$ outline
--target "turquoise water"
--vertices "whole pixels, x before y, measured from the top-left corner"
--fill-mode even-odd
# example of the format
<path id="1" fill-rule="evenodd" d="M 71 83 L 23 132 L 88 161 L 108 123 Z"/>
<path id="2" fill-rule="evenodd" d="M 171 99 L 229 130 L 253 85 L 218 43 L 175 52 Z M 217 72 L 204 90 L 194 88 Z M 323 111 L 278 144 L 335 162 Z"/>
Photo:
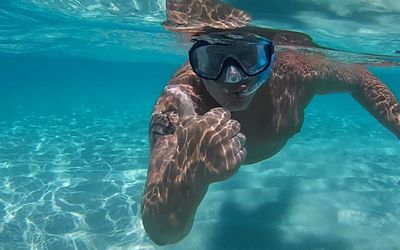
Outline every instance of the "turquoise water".
<path id="1" fill-rule="evenodd" d="M 149 148 L 147 138 L 149 117 L 154 103 L 169 78 L 184 61 L 187 45 L 162 29 L 160 23 L 164 18 L 164 1 L 47 1 L 3 0 L 0 4 L 0 249 L 158 249 L 145 234 L 141 223 L 139 207 L 148 164 Z M 307 109 L 304 127 L 279 154 L 264 162 L 242 167 L 237 175 L 225 182 L 212 185 L 199 208 L 192 231 L 182 242 L 161 249 L 400 249 L 400 141 L 376 121 L 347 94 L 317 96 Z M 396 25 L 400 14 L 400 6 L 397 1 L 388 1 L 382 6 L 376 1 L 347 1 L 338 7 L 323 1 L 270 1 L 270 7 L 262 1 L 236 1 L 229 2 L 252 13 L 256 24 L 295 29 L 311 34 L 322 45 L 350 51 L 392 55 L 400 46 L 400 32 Z M 400 97 L 400 69 L 393 67 L 370 68 Z"/>

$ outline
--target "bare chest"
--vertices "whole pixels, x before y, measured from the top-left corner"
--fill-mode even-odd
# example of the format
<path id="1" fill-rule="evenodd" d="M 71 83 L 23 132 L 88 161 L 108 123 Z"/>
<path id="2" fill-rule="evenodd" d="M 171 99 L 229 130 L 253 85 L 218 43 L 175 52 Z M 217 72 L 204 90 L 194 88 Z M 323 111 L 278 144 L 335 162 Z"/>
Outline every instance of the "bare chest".
<path id="1" fill-rule="evenodd" d="M 277 153 L 286 143 L 290 138 L 300 131 L 304 120 L 304 102 L 299 100 L 295 93 L 290 94 L 283 92 L 274 92 L 267 88 L 256 95 L 249 107 L 246 110 L 232 113 L 232 118 L 238 120 L 241 125 L 241 131 L 246 137 L 246 148 L 248 153 L 246 163 L 254 163 L 268 158 Z"/>

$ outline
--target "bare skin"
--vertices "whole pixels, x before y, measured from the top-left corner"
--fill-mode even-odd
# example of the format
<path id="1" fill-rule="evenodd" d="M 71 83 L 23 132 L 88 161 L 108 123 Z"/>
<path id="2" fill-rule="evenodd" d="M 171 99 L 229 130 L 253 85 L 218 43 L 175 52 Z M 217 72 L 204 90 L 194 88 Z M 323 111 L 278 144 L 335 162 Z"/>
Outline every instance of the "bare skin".
<path id="1" fill-rule="evenodd" d="M 186 64 L 177 71 L 158 100 L 151 117 L 150 132 L 151 158 L 142 205 L 142 220 L 147 233 L 154 242 L 160 245 L 175 243 L 181 240 L 190 232 L 197 208 L 207 191 L 209 185 L 215 182 L 224 181 L 237 172 L 241 165 L 253 163 L 267 159 L 280 151 L 291 137 L 300 131 L 303 124 L 305 109 L 315 95 L 339 92 L 348 92 L 380 122 L 400 139 L 400 104 L 388 88 L 376 77 L 362 66 L 338 63 L 318 57 L 291 51 L 277 53 L 276 61 L 271 74 L 267 81 L 255 94 L 234 102 L 235 111 L 229 112 L 230 106 L 221 107 L 220 103 L 226 103 L 228 96 L 204 81 L 193 72 L 190 65 Z M 253 27 L 250 32 L 257 30 L 271 40 L 271 30 L 257 29 Z M 285 35 L 279 34 L 279 40 Z"/>

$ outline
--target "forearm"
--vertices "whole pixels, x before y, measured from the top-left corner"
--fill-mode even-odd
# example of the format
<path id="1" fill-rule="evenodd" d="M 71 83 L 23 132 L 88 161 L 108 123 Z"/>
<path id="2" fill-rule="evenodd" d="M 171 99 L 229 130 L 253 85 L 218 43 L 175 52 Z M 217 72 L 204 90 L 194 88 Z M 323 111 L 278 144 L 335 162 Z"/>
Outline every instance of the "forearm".
<path id="1" fill-rule="evenodd" d="M 360 71 L 360 82 L 359 86 L 352 94 L 357 101 L 362 105 L 381 123 L 387 128 L 391 131 L 400 139 L 400 105 L 394 94 L 390 90 L 390 89 L 375 76 L 366 69 Z"/>
<path id="2" fill-rule="evenodd" d="M 185 173 L 185 167 L 176 165 L 176 154 L 166 154 L 161 150 L 153 153 L 142 203 L 142 220 L 147 233 L 154 242 L 160 245 L 175 243 L 181 240 L 189 233 L 192 226 L 196 209 L 206 193 L 208 185 L 198 182 L 195 178 L 194 173 Z"/>
<path id="3" fill-rule="evenodd" d="M 245 137 L 240 134 L 240 124 L 236 121 L 230 119 L 230 112 L 222 108 L 208 109 L 207 105 L 199 107 L 193 100 L 199 101 L 203 92 L 199 85 L 199 80 L 187 64 L 176 73 L 155 106 L 150 123 L 150 144 L 151 152 L 150 163 L 141 210 L 143 223 L 147 233 L 154 242 L 160 245 L 175 243 L 181 240 L 190 232 L 197 208 L 207 191 L 209 184 L 217 181 L 221 181 L 233 175 L 238 169 L 246 156 L 246 151 L 244 147 Z M 209 110 L 201 115 L 197 112 L 202 110 Z M 179 84 L 185 82 L 190 84 Z"/>

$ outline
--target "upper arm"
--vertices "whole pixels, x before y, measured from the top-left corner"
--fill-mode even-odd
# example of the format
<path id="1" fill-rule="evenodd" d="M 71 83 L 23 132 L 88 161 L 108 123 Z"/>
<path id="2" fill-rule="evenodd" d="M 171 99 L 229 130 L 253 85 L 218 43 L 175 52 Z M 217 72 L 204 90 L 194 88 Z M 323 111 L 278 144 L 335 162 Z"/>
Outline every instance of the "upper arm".
<path id="1" fill-rule="evenodd" d="M 400 138 L 400 105 L 395 96 L 385 84 L 364 67 L 359 65 L 346 64 L 327 60 L 322 57 L 301 55 L 298 53 L 288 53 L 282 57 L 279 67 L 280 73 L 287 72 L 289 79 L 287 81 L 295 80 L 301 82 L 305 87 L 306 91 L 310 92 L 310 95 L 331 93 L 336 92 L 347 92 L 352 94 L 354 98 L 380 122 Z"/>

